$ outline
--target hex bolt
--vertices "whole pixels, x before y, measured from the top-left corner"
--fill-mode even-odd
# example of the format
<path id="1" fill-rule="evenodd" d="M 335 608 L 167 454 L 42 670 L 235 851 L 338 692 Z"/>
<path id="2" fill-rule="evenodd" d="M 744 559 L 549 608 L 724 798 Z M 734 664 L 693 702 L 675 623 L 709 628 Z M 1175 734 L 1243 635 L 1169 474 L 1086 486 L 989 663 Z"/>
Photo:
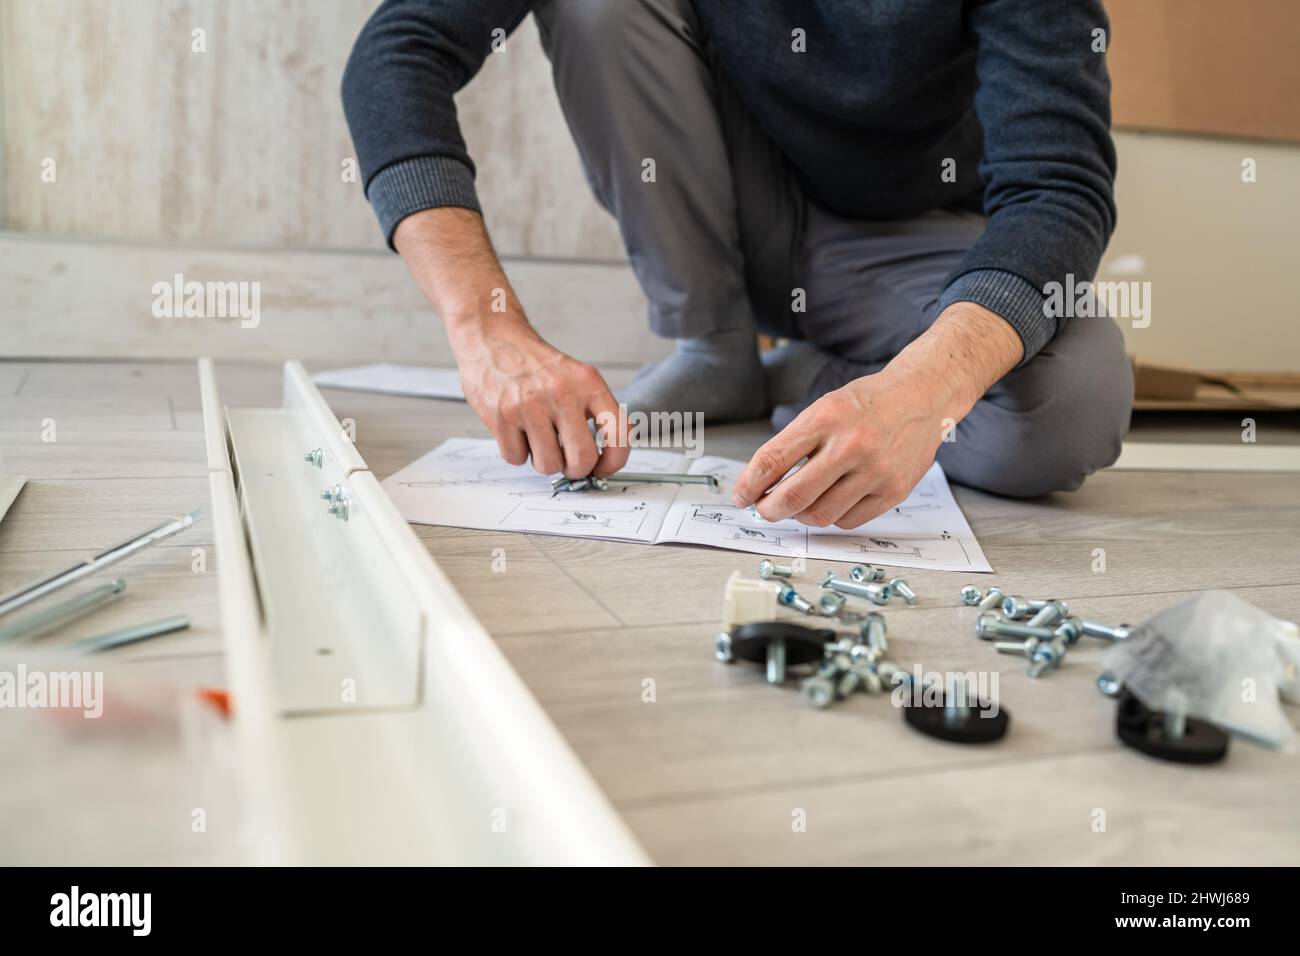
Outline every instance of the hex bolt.
<path id="1" fill-rule="evenodd" d="M 913 605 L 917 604 L 917 596 L 904 579 L 898 578 L 893 578 L 889 583 L 890 590 L 903 598 L 908 605 Z"/>
<path id="2" fill-rule="evenodd" d="M 334 501 L 343 497 L 343 490 L 340 484 L 336 484 L 330 488 L 322 490 L 320 498 L 328 502 Z"/>
<path id="3" fill-rule="evenodd" d="M 849 569 L 849 576 L 852 581 L 856 583 L 872 583 L 884 581 L 886 574 L 883 569 L 869 565 L 855 565 Z"/>
<path id="4" fill-rule="evenodd" d="M 1070 645 L 1075 644 L 1083 633 L 1082 624 L 1082 619 L 1076 616 L 1072 616 L 1064 619 L 1057 624 L 1054 631 L 1055 636 L 1062 638 Z"/>
<path id="5" fill-rule="evenodd" d="M 781 684 L 785 681 L 786 661 L 786 646 L 784 638 L 777 638 L 768 642 L 766 653 L 766 680 L 772 684 Z"/>
<path id="6" fill-rule="evenodd" d="M 347 494 L 340 490 L 327 509 L 329 513 L 344 521 L 349 520 L 349 502 Z"/>
<path id="7" fill-rule="evenodd" d="M 996 638 L 1017 638 L 1022 640 L 1033 637 L 1043 641 L 1051 641 L 1055 636 L 1053 629 L 1030 627 L 1025 624 L 1002 620 L 989 612 L 979 615 L 976 624 L 976 633 L 979 638 L 985 640 L 992 640 Z"/>
<path id="8" fill-rule="evenodd" d="M 1098 676 L 1096 683 L 1099 692 L 1108 697 L 1117 697 L 1122 693 L 1123 687 L 1122 682 L 1109 672 L 1104 672 Z"/>
<path id="9" fill-rule="evenodd" d="M 886 623 L 882 615 L 876 612 L 870 612 L 860 628 L 860 635 L 868 648 L 879 651 L 883 655 L 888 648 Z"/>
<path id="10" fill-rule="evenodd" d="M 1124 624 L 1114 627 L 1107 626 L 1087 619 L 1079 619 L 1081 631 L 1084 635 L 1112 640 L 1124 640 L 1128 638 L 1131 632 L 1130 625 Z"/>
<path id="11" fill-rule="evenodd" d="M 1028 658 L 1032 658 L 1034 652 L 1040 642 L 1039 638 L 1031 637 L 1022 642 L 1012 641 L 994 641 L 994 647 L 999 653 L 1019 655 Z"/>
<path id="12" fill-rule="evenodd" d="M 996 586 L 992 586 L 976 604 L 977 608 L 981 611 L 993 611 L 999 609 L 1005 596 L 1003 591 Z"/>
<path id="13" fill-rule="evenodd" d="M 1020 620 L 1028 617 L 1040 610 L 1049 602 L 1045 600 L 1034 600 L 1025 598 L 1021 596 L 1006 596 L 1002 603 L 1002 611 L 1009 620 Z"/>
<path id="14" fill-rule="evenodd" d="M 730 634 L 726 632 L 722 632 L 715 637 L 714 646 L 716 660 L 726 663 L 731 663 L 735 659 L 732 653 L 731 638 Z"/>
<path id="15" fill-rule="evenodd" d="M 1064 640 L 1060 638 L 1054 638 L 1041 643 L 1036 647 L 1031 658 L 1032 662 L 1028 670 L 1028 677 L 1037 678 L 1057 668 L 1060 664 L 1065 654 L 1066 648 Z"/>
<path id="16" fill-rule="evenodd" d="M 982 597 L 982 593 L 979 588 L 973 585 L 966 585 L 961 589 L 960 596 L 963 603 L 968 606 L 974 606 L 980 603 Z"/>
<path id="17" fill-rule="evenodd" d="M 760 577 L 766 580 L 773 578 L 790 578 L 794 572 L 792 567 L 788 566 L 779 565 L 768 559 L 763 559 L 759 564 L 758 568 Z"/>
<path id="18" fill-rule="evenodd" d="M 872 583 L 859 583 L 838 579 L 834 576 L 834 572 L 827 572 L 821 582 L 821 588 L 847 595 L 865 598 L 878 605 L 886 605 L 892 596 L 892 589 L 887 585 Z"/>
<path id="19" fill-rule="evenodd" d="M 323 451 L 320 447 L 307 451 L 304 455 L 304 460 L 318 468 L 323 467 Z"/>
<path id="20" fill-rule="evenodd" d="M 1044 603 L 1027 622 L 1028 626 L 1041 627 L 1054 626 L 1068 615 L 1068 606 L 1063 602 L 1053 599 Z"/>

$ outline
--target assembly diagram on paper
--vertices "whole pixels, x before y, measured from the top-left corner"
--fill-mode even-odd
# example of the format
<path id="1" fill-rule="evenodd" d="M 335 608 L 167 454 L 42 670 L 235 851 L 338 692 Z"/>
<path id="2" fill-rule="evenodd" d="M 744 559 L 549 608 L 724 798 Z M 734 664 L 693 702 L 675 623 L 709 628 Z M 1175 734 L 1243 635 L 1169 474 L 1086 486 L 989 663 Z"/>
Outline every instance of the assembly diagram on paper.
<path id="1" fill-rule="evenodd" d="M 489 439 L 451 439 L 382 482 L 385 489 L 407 521 L 434 525 L 629 541 L 648 544 L 687 543 L 785 558 L 805 557 L 916 568 L 978 572 L 991 570 L 937 463 L 932 466 L 903 503 L 855 530 L 813 528 L 791 520 L 770 523 L 731 503 L 733 484 L 745 466 L 742 462 L 710 456 L 691 458 L 662 450 L 632 449 L 626 471 L 716 476 L 719 487 L 610 480 L 607 489 L 554 493 L 550 479 L 525 466 L 512 466 L 501 460 L 495 442 Z"/>

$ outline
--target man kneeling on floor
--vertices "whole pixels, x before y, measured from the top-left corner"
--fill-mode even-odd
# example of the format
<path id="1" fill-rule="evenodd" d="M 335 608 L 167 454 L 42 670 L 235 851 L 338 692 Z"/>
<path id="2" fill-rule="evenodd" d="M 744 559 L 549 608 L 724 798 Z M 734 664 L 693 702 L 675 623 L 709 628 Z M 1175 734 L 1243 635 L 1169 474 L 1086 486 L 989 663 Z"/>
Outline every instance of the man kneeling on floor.
<path id="1" fill-rule="evenodd" d="M 621 469 L 629 451 L 614 440 L 601 456 L 586 423 L 613 419 L 618 403 L 598 371 L 543 342 L 514 296 L 485 231 L 453 100 L 502 38 L 532 12 L 550 61 L 559 98 L 597 200 L 616 217 L 657 334 L 676 341 L 671 357 L 646 367 L 618 398 L 633 410 L 699 412 L 713 422 L 770 416 L 778 434 L 757 452 L 736 487 L 736 504 L 815 526 L 857 527 L 902 500 L 936 458 L 956 482 L 1002 494 L 1028 496 L 1077 488 L 1088 474 L 1115 461 L 1130 413 L 1133 383 L 1119 330 L 1111 318 L 1068 318 L 1047 307 L 1047 289 L 1092 279 L 1115 221 L 1108 75 L 1103 51 L 1109 26 L 1100 0 L 735 0 L 386 0 L 363 28 L 343 78 L 343 99 L 367 190 L 382 228 L 447 327 L 469 404 L 492 430 L 507 461 L 573 477 Z M 760 356 L 755 337 L 761 332 L 787 343 Z M 806 456 L 799 472 L 762 495 Z"/>

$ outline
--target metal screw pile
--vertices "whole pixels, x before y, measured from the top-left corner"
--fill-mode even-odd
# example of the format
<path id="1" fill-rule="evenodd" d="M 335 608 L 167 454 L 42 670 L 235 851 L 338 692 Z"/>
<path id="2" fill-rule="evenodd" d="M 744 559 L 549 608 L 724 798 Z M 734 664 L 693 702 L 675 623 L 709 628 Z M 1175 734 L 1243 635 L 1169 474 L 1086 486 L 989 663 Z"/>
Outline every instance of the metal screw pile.
<path id="1" fill-rule="evenodd" d="M 1033 599 L 1017 595 L 1006 595 L 996 585 L 983 592 L 973 585 L 967 585 L 959 592 L 962 603 L 980 610 L 975 623 L 975 635 L 982 640 L 991 641 L 998 652 L 1025 657 L 1028 661 L 1028 674 L 1032 679 L 1047 675 L 1061 666 L 1069 649 L 1084 635 L 1113 641 L 1126 639 L 1129 634 L 1128 624 L 1114 627 L 1073 615 L 1065 602 L 1054 599 Z"/>

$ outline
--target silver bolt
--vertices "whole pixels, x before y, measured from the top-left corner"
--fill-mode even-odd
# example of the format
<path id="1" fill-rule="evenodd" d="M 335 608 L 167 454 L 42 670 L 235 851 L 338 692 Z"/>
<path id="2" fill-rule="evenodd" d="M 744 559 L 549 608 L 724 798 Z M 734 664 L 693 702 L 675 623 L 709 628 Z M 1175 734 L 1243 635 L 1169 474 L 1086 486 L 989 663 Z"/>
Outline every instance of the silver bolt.
<path id="1" fill-rule="evenodd" d="M 1045 600 L 1033 600 L 1018 596 L 1006 596 L 1002 603 L 1002 611 L 1009 620 L 1018 620 L 1029 617 L 1049 602 Z"/>
<path id="2" fill-rule="evenodd" d="M 1114 627 L 1107 626 L 1087 619 L 1080 619 L 1080 627 L 1083 634 L 1089 636 L 1113 640 L 1124 640 L 1128 638 L 1131 632 L 1129 625 L 1124 624 Z"/>
<path id="3" fill-rule="evenodd" d="M 1003 590 L 993 585 L 976 604 L 979 610 L 984 611 L 992 611 L 999 608 L 1005 596 Z"/>
<path id="4" fill-rule="evenodd" d="M 976 633 L 979 638 L 985 640 L 992 640 L 996 638 L 1018 638 L 1022 640 L 1031 637 L 1044 641 L 1051 641 L 1055 636 L 1052 628 L 1031 628 L 1024 624 L 1003 620 L 987 612 L 978 617 L 976 624 Z"/>
<path id="5" fill-rule="evenodd" d="M 806 678 L 801 684 L 801 692 L 812 706 L 822 709 L 830 706 L 836 698 L 837 691 L 836 682 L 829 676 L 820 673 Z"/>
<path id="6" fill-rule="evenodd" d="M 847 599 L 841 594 L 834 592 L 824 592 L 820 597 L 818 603 L 818 609 L 824 616 L 831 617 L 837 616 L 843 609 Z"/>
<path id="7" fill-rule="evenodd" d="M 344 521 L 349 520 L 349 501 L 346 493 L 341 491 L 334 499 L 327 509 L 329 513 Z"/>
<path id="8" fill-rule="evenodd" d="M 979 588 L 973 585 L 966 585 L 961 590 L 960 595 L 963 603 L 968 606 L 974 606 L 980 603 L 982 594 Z"/>
<path id="9" fill-rule="evenodd" d="M 1096 684 L 1099 691 L 1104 695 L 1108 697 L 1117 697 L 1122 691 L 1123 687 L 1122 682 L 1109 672 L 1104 672 L 1098 676 Z"/>
<path id="10" fill-rule="evenodd" d="M 885 570 L 869 565 L 855 565 L 849 569 L 849 576 L 852 581 L 858 583 L 869 583 L 880 582 L 884 580 L 886 575 Z"/>
<path id="11" fill-rule="evenodd" d="M 758 567 L 760 577 L 766 580 L 774 577 L 781 578 L 788 578 L 792 576 L 794 572 L 792 567 L 779 565 L 768 559 L 761 560 Z"/>
<path id="12" fill-rule="evenodd" d="M 321 468 L 323 464 L 323 451 L 320 447 L 308 451 L 304 455 L 304 460 L 318 468 Z"/>
<path id="13" fill-rule="evenodd" d="M 1039 638 L 1031 637 L 1022 642 L 1012 641 L 994 641 L 994 647 L 999 653 L 1019 655 L 1028 658 L 1032 658 L 1034 652 L 1040 642 Z"/>
<path id="14" fill-rule="evenodd" d="M 791 607 L 805 614 L 813 614 L 817 613 L 813 605 L 788 584 L 783 584 L 782 589 L 778 595 L 778 599 L 781 604 Z"/>
<path id="15" fill-rule="evenodd" d="M 786 646 L 783 638 L 769 640 L 766 649 L 766 680 L 772 684 L 781 684 L 785 681 L 786 661 Z"/>
<path id="16" fill-rule="evenodd" d="M 883 655 L 888 648 L 886 623 L 882 615 L 876 612 L 870 612 L 860 628 L 860 635 L 868 648 L 877 650 Z"/>
<path id="17" fill-rule="evenodd" d="M 726 663 L 731 663 L 734 659 L 730 633 L 722 632 L 715 637 L 714 646 L 716 660 Z"/>
<path id="18" fill-rule="evenodd" d="M 970 690 L 963 675 L 958 673 L 952 673 L 945 695 L 945 722 L 956 723 L 963 721 L 969 716 L 969 704 Z"/>
<path id="19" fill-rule="evenodd" d="M 1057 624 L 1054 631 L 1055 636 L 1062 638 L 1069 644 L 1074 644 L 1083 633 L 1082 626 L 1082 619 L 1075 616 L 1071 616 L 1064 619 Z"/>
<path id="20" fill-rule="evenodd" d="M 333 487 L 323 490 L 320 497 L 327 502 L 334 501 L 340 499 L 344 494 L 341 485 L 337 484 Z"/>
<path id="21" fill-rule="evenodd" d="M 917 602 L 917 596 L 904 579 L 898 578 L 894 578 L 888 583 L 892 593 L 895 593 L 902 597 L 908 605 L 915 605 Z"/>
<path id="22" fill-rule="evenodd" d="M 1068 615 L 1068 606 L 1063 602 L 1053 599 L 1046 602 L 1040 607 L 1027 622 L 1028 626 L 1040 627 L 1053 626 Z"/>
<path id="23" fill-rule="evenodd" d="M 1060 638 L 1055 638 L 1041 643 L 1035 649 L 1031 658 L 1032 662 L 1028 671 L 1028 677 L 1037 678 L 1059 667 L 1066 651 L 1065 642 Z"/>
<path id="24" fill-rule="evenodd" d="M 887 604 L 892 596 L 892 589 L 887 585 L 872 583 L 856 583 L 835 578 L 834 572 L 827 572 L 821 582 L 821 588 L 830 590 L 847 595 L 865 598 L 878 605 Z"/>

